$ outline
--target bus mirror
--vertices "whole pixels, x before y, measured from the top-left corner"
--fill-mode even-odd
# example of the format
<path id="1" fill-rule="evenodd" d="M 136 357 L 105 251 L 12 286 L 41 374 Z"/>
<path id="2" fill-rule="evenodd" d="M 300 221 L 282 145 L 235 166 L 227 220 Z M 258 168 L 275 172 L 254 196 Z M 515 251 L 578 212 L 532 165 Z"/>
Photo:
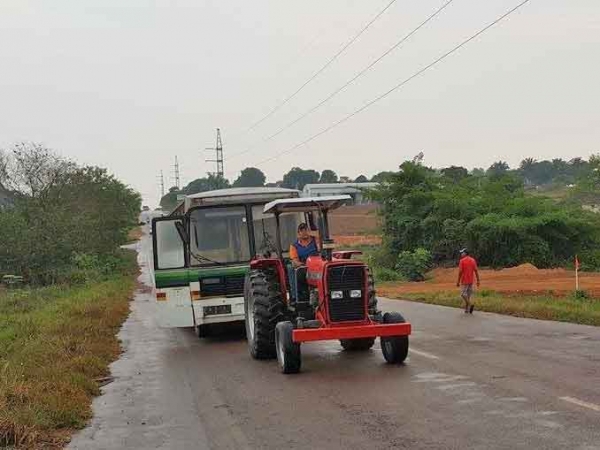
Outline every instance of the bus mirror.
<path id="1" fill-rule="evenodd" d="M 175 221 L 175 226 L 180 237 L 180 238 L 186 246 L 189 246 L 189 236 L 185 227 L 181 221 Z"/>

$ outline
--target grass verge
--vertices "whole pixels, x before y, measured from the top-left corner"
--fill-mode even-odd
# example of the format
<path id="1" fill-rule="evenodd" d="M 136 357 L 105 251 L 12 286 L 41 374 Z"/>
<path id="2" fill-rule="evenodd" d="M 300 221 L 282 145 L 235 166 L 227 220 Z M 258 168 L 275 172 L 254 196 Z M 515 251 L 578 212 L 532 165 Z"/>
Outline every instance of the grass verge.
<path id="1" fill-rule="evenodd" d="M 129 312 L 129 301 L 136 284 L 134 275 L 137 271 L 134 254 L 128 255 L 128 272 L 110 276 L 101 281 L 75 287 L 57 286 L 33 289 L 8 290 L 0 293 L 0 404 L 0 446 L 13 446 L 19 448 L 63 448 L 73 429 L 82 428 L 91 417 L 91 399 L 100 393 L 99 379 L 108 375 L 108 364 L 116 359 L 121 351 L 116 334 Z"/>
<path id="2" fill-rule="evenodd" d="M 549 295 L 531 296 L 503 295 L 493 291 L 482 290 L 474 298 L 477 310 L 509 315 L 519 317 L 558 321 L 600 326 L 600 300 L 592 298 L 558 297 Z M 442 292 L 418 294 L 403 294 L 395 297 L 419 302 L 461 308 L 463 304 L 457 291 L 446 291 Z M 383 283 L 380 287 L 381 294 L 385 296 L 385 286 Z"/>
<path id="3" fill-rule="evenodd" d="M 133 228 L 128 232 L 128 241 L 134 243 L 132 242 L 136 242 L 141 239 L 144 233 L 143 232 L 143 226 L 137 226 Z"/>

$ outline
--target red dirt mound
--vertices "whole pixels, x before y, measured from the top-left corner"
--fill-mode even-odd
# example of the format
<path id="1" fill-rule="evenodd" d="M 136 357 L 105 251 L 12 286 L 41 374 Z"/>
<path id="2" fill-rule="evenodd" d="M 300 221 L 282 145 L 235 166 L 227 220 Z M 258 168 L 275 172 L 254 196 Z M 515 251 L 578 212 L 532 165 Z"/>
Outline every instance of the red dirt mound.
<path id="1" fill-rule="evenodd" d="M 542 293 L 551 291 L 558 295 L 562 295 L 573 292 L 575 288 L 575 272 L 563 269 L 539 269 L 530 263 L 514 267 L 498 270 L 480 269 L 481 283 L 481 289 L 491 290 L 507 294 L 529 294 Z M 378 288 L 379 295 L 400 295 L 404 293 L 429 293 L 456 290 L 456 281 L 458 273 L 456 268 L 450 269 L 435 269 L 428 274 L 428 280 L 420 283 L 388 283 Z M 594 296 L 600 296 L 600 273 L 580 273 L 580 289 L 590 292 Z"/>

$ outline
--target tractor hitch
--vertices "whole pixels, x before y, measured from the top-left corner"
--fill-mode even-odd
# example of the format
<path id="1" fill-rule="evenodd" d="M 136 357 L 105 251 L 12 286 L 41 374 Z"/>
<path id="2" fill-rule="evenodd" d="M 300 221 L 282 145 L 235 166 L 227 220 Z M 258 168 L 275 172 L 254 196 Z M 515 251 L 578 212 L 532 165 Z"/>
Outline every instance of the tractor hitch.
<path id="1" fill-rule="evenodd" d="M 383 337 L 394 337 L 407 336 L 411 334 L 411 323 L 390 323 L 388 324 L 376 324 L 364 325 L 364 324 L 349 326 L 336 326 L 316 328 L 297 328 L 293 330 L 292 337 L 294 343 L 313 341 L 352 339 Z"/>

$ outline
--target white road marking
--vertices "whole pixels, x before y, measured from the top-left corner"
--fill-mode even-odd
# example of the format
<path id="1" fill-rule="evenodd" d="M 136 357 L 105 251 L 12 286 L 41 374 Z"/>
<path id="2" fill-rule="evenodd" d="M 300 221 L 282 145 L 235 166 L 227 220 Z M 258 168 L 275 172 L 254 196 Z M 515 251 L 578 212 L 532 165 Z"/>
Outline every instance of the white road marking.
<path id="1" fill-rule="evenodd" d="M 556 422 L 548 420 L 535 420 L 534 422 L 539 425 L 549 428 L 554 429 L 562 428 L 564 426 Z"/>
<path id="2" fill-rule="evenodd" d="M 524 397 L 504 397 L 499 399 L 500 401 L 509 402 L 528 402 L 528 399 Z"/>
<path id="3" fill-rule="evenodd" d="M 447 385 L 437 386 L 436 389 L 444 391 L 460 388 L 463 388 L 476 386 L 476 382 L 466 382 L 462 383 L 459 383 Z"/>
<path id="4" fill-rule="evenodd" d="M 411 347 L 409 350 L 409 352 L 429 359 L 437 360 L 441 359 L 439 357 L 430 353 L 425 352 L 418 350 L 415 349 Z"/>
<path id="5" fill-rule="evenodd" d="M 467 377 L 458 375 L 459 376 L 454 376 L 447 374 L 443 373 L 431 372 L 425 372 L 418 374 L 413 378 L 417 378 L 412 382 L 434 382 L 438 383 L 454 381 L 468 378 Z"/>
<path id="6" fill-rule="evenodd" d="M 600 412 L 600 405 L 595 404 L 583 401 L 576 398 L 566 396 L 564 397 L 559 397 L 559 399 L 588 409 L 598 412 Z"/>

